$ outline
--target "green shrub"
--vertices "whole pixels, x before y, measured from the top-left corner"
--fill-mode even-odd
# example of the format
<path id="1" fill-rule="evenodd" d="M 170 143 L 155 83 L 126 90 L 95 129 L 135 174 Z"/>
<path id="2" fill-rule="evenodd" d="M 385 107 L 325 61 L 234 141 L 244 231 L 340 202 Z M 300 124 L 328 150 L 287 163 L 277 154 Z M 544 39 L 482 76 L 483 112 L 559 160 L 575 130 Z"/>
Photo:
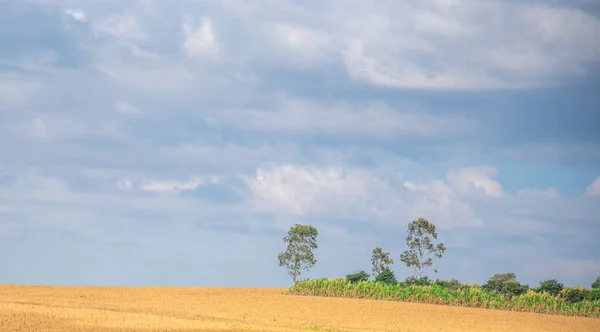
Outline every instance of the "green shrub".
<path id="1" fill-rule="evenodd" d="M 348 274 L 346 277 L 346 278 L 349 282 L 354 283 L 364 281 L 368 281 L 370 276 L 366 271 L 362 270 L 358 272 L 353 274 Z"/>
<path id="2" fill-rule="evenodd" d="M 496 274 L 489 279 L 482 287 L 485 291 L 490 292 L 496 292 L 501 293 L 504 286 L 508 281 L 516 281 L 516 275 L 513 273 L 502 273 L 500 274 Z"/>
<path id="3" fill-rule="evenodd" d="M 510 280 L 505 283 L 502 289 L 502 294 L 503 294 L 510 297 L 514 296 L 518 296 L 522 294 L 525 294 L 529 290 L 529 286 L 527 285 L 520 284 L 520 283 L 516 281 Z"/>
<path id="4" fill-rule="evenodd" d="M 594 289 L 600 289 L 600 277 L 599 277 L 595 280 L 596 281 L 592 283 L 591 288 Z"/>
<path id="5" fill-rule="evenodd" d="M 566 287 L 561 291 L 560 296 L 561 297 L 568 303 L 575 303 L 583 301 L 586 297 L 588 292 L 590 292 L 584 287 L 579 286 L 577 287 Z"/>
<path id="6" fill-rule="evenodd" d="M 390 285 L 394 285 L 398 283 L 393 272 L 388 268 L 390 267 L 385 267 L 382 271 L 382 272 L 377 275 L 375 279 L 376 282 L 382 282 Z"/>
<path id="7" fill-rule="evenodd" d="M 600 288 L 594 288 L 596 289 L 592 289 L 587 292 L 586 297 L 585 299 L 588 301 L 600 301 Z"/>
<path id="8" fill-rule="evenodd" d="M 545 292 L 546 292 L 554 296 L 558 296 L 563 288 L 564 288 L 564 284 L 560 283 L 555 279 L 551 279 L 551 280 L 542 281 L 539 286 L 534 289 L 534 291 L 538 293 Z"/>
<path id="9" fill-rule="evenodd" d="M 462 283 L 455 279 L 450 279 L 452 280 L 436 280 L 434 283 L 434 284 L 439 285 L 449 290 L 457 290 L 464 286 L 463 285 Z"/>
<path id="10" fill-rule="evenodd" d="M 428 286 L 432 284 L 432 282 L 425 276 L 426 277 L 421 277 L 418 279 L 414 277 L 411 276 L 406 279 L 405 282 L 407 286 L 415 285 L 420 286 Z"/>

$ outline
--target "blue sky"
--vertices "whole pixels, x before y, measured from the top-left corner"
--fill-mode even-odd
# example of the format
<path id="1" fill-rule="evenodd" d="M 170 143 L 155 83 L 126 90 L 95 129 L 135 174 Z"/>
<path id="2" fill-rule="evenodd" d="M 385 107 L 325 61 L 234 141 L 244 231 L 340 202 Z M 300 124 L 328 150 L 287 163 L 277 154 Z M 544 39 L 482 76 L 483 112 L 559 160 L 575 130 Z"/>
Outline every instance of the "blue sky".
<path id="1" fill-rule="evenodd" d="M 339 277 L 363 269 L 370 271 L 370 251 L 378 245 L 391 252 L 397 277 L 404 280 L 412 271 L 398 260 L 405 247 L 406 224 L 421 216 L 433 222 L 448 250 L 430 277 L 482 283 L 495 273 L 515 272 L 519 280 L 534 285 L 553 277 L 566 284 L 589 286 L 600 274 L 600 110 L 600 8 L 595 1 L 475 1 L 461 0 L 379 1 L 375 4 L 359 1 L 150 1 L 8 0 L 0 4 L 0 118 L 0 282 L 56 284 L 289 286 L 287 271 L 278 267 L 277 254 L 285 249 L 282 238 L 293 223 L 310 223 L 320 230 L 316 267 L 301 277 Z"/>

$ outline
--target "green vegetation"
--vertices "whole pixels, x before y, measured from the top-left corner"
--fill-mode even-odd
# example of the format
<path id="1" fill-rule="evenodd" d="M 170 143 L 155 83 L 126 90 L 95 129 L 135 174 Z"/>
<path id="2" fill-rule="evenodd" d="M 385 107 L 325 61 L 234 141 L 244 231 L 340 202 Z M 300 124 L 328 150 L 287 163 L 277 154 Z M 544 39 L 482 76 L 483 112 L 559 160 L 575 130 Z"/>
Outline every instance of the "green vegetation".
<path id="1" fill-rule="evenodd" d="M 381 272 L 381 273 L 376 276 L 375 281 L 377 282 L 381 282 L 387 284 L 395 284 L 398 282 L 397 281 L 393 272 L 394 271 L 391 271 L 389 267 L 385 267 Z"/>
<path id="2" fill-rule="evenodd" d="M 286 235 L 283 240 L 287 245 L 286 251 L 278 254 L 279 266 L 284 266 L 288 269 L 288 273 L 292 279 L 293 283 L 295 283 L 302 270 L 308 270 L 317 263 L 314 254 L 314 250 L 318 248 L 316 241 L 318 234 L 317 229 L 309 225 L 297 224 L 289 229 L 287 236 Z"/>
<path id="3" fill-rule="evenodd" d="M 384 252 L 381 247 L 376 247 L 372 252 L 372 256 L 371 260 L 373 267 L 372 271 L 377 275 L 378 275 L 387 267 L 394 263 L 390 256 L 390 252 Z"/>
<path id="4" fill-rule="evenodd" d="M 366 271 L 362 270 L 357 273 L 352 274 L 348 274 L 346 277 L 347 280 L 352 283 L 360 282 L 364 281 L 368 281 L 370 276 Z"/>
<path id="5" fill-rule="evenodd" d="M 599 277 L 592 283 L 591 288 L 594 289 L 600 289 L 600 277 Z"/>
<path id="6" fill-rule="evenodd" d="M 537 292 L 542 292 L 544 291 L 554 296 L 558 296 L 564 287 L 563 283 L 559 283 L 556 279 L 552 279 L 550 280 L 542 281 L 539 286 L 534 290 Z"/>
<path id="7" fill-rule="evenodd" d="M 516 311 L 600 318 L 600 300 L 591 301 L 571 295 L 585 293 L 581 288 L 565 288 L 559 296 L 553 296 L 545 292 L 537 293 L 531 290 L 519 295 L 508 296 L 502 293 L 494 292 L 487 292 L 477 285 L 463 285 L 455 291 L 436 283 L 426 286 L 391 284 L 367 281 L 352 283 L 345 279 L 328 279 L 324 278 L 300 281 L 288 289 L 289 294 L 312 296 L 339 297 L 385 300 L 435 304 L 484 308 Z"/>
<path id="8" fill-rule="evenodd" d="M 400 257 L 401 261 L 405 263 L 407 267 L 412 267 L 414 274 L 417 279 L 426 274 L 428 269 L 433 263 L 432 257 L 441 258 L 446 249 L 442 242 L 436 245 L 432 242 L 432 238 L 437 239 L 438 235 L 434 224 L 423 218 L 420 218 L 408 224 L 408 235 L 406 239 L 406 244 L 409 249 L 403 252 Z"/>
<path id="9" fill-rule="evenodd" d="M 362 298 L 484 308 L 539 313 L 566 315 L 600 318 L 600 276 L 593 282 L 590 289 L 583 287 L 566 287 L 556 279 L 541 281 L 539 286 L 532 288 L 528 285 L 520 283 L 512 272 L 494 274 L 482 285 L 463 283 L 456 279 L 431 281 L 427 276 L 427 269 L 432 266 L 433 257 L 440 259 L 447 248 L 441 243 L 435 245 L 432 240 L 438 237 L 435 225 L 422 217 L 408 224 L 407 249 L 400 256 L 400 260 L 413 269 L 413 275 L 399 282 L 390 267 L 394 263 L 389 252 L 384 252 L 381 247 L 376 247 L 372 252 L 371 261 L 374 279 L 370 282 L 370 275 L 364 270 L 348 275 L 344 278 L 328 279 L 324 278 L 295 281 L 301 270 L 311 268 L 316 262 L 313 251 L 317 247 L 316 240 L 318 233 L 314 227 L 298 224 L 291 228 L 284 240 L 288 245 L 287 251 L 279 254 L 280 266 L 286 266 L 294 283 L 288 290 L 288 294 L 315 296 Z"/>

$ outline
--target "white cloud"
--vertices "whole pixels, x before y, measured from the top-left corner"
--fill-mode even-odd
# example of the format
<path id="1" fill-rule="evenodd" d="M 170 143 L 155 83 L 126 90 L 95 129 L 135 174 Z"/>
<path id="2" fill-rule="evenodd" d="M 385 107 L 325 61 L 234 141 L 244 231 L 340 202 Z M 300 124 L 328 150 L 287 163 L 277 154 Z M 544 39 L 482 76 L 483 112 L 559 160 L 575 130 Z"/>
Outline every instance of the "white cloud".
<path id="1" fill-rule="evenodd" d="M 323 212 L 329 209 L 336 209 L 335 205 L 340 203 L 348 206 L 367 199 L 367 186 L 375 185 L 386 191 L 386 186 L 375 179 L 370 180 L 368 174 L 359 170 L 345 170 L 333 168 L 325 169 L 307 169 L 300 167 L 283 165 L 267 170 L 258 169 L 254 177 L 245 179 L 247 183 L 256 196 L 256 207 L 260 210 L 268 210 L 294 214 L 302 214 Z"/>
<path id="2" fill-rule="evenodd" d="M 122 190 L 128 190 L 133 188 L 133 183 L 129 180 L 120 180 L 116 182 L 118 188 Z"/>
<path id="3" fill-rule="evenodd" d="M 164 192 L 168 192 L 185 190 L 189 190 L 197 188 L 203 182 L 196 180 L 192 180 L 185 182 L 170 180 L 172 181 L 150 181 L 146 183 L 140 185 L 140 189 L 147 191 Z"/>
<path id="4" fill-rule="evenodd" d="M 448 181 L 454 189 L 462 193 L 467 193 L 474 189 L 483 191 L 485 195 L 493 197 L 500 197 L 504 195 L 501 184 L 497 181 L 491 179 L 497 175 L 497 169 L 494 167 L 486 165 L 478 167 L 470 167 L 457 170 L 449 170 L 446 176 Z"/>
<path id="5" fill-rule="evenodd" d="M 115 1 L 107 1 L 106 6 L 117 12 L 92 22 L 97 35 L 113 36 L 128 42 L 155 41 L 156 36 L 165 37 L 164 28 L 174 29 L 169 34 L 184 33 L 183 50 L 191 58 L 226 58 L 233 63 L 241 64 L 250 62 L 271 65 L 300 63 L 317 65 L 332 64 L 334 60 L 344 67 L 351 78 L 370 84 L 401 88 L 461 89 L 520 88 L 560 84 L 587 75 L 587 66 L 596 63 L 600 57 L 600 47 L 594 40 L 600 33 L 600 20 L 582 9 L 566 7 L 564 3 L 559 5 L 508 1 L 474 0 L 447 1 L 427 0 L 416 2 L 381 1 L 375 4 L 334 0 L 319 8 L 299 1 L 262 1 L 249 3 L 238 1 L 216 2 L 200 11 L 183 3 L 174 14 L 168 15 L 171 6 L 154 2 L 151 7 L 141 2 L 125 5 Z M 83 10 L 69 10 L 69 15 L 79 17 L 95 10 L 104 13 L 92 4 L 82 4 Z M 156 12 L 166 15 L 164 19 L 174 21 L 176 17 L 181 24 L 155 25 Z M 217 38 L 214 26 L 214 21 L 233 27 Z M 194 22 L 194 17 L 200 17 L 200 22 Z M 160 40 L 170 46 L 170 41 Z"/>
<path id="6" fill-rule="evenodd" d="M 121 14 L 114 14 L 97 21 L 93 23 L 94 33 L 99 36 L 110 36 L 122 40 L 139 41 L 143 41 L 149 38 L 143 28 L 141 27 L 137 17 L 133 14 L 127 13 Z"/>
<path id="7" fill-rule="evenodd" d="M 80 10 L 67 9 L 65 12 L 65 13 L 74 19 L 78 21 L 85 22 L 86 20 L 86 16 L 84 12 Z"/>
<path id="8" fill-rule="evenodd" d="M 356 40 L 349 43 L 345 53 L 345 60 L 348 71 L 353 78 L 377 85 L 400 87 L 459 89 L 514 88 L 553 84 L 564 78 L 576 78 L 585 74 L 583 64 L 598 58 L 600 49 L 592 40 L 600 31 L 600 20 L 580 10 L 522 3 L 491 1 L 465 1 L 439 6 L 439 2 L 424 1 L 414 5 L 399 4 L 388 9 L 389 15 L 400 14 L 406 18 L 390 24 L 386 34 L 377 38 L 371 35 L 355 36 Z M 397 41 L 392 42 L 392 33 L 412 40 L 411 45 L 423 45 L 420 50 L 409 48 Z M 386 43 L 376 42 L 384 38 L 391 41 Z M 371 8 L 370 12 L 387 15 Z M 492 15 L 496 19 L 488 19 Z"/>
<path id="9" fill-rule="evenodd" d="M 600 195 L 600 177 L 596 177 L 594 181 L 587 187 L 586 186 L 585 194 L 591 196 Z"/>
<path id="10" fill-rule="evenodd" d="M 484 225 L 483 221 L 478 217 L 472 207 L 466 202 L 446 183 L 440 180 L 432 180 L 425 183 L 417 184 L 411 181 L 406 181 L 403 186 L 411 193 L 405 207 L 407 214 L 407 220 L 414 220 L 420 217 L 424 217 L 435 224 L 441 229 L 445 229 L 457 227 L 480 227 Z"/>
<path id="11" fill-rule="evenodd" d="M 186 55 L 191 58 L 206 57 L 215 59 L 218 56 L 219 50 L 212 20 L 210 18 L 204 17 L 201 21 L 200 25 L 195 27 L 193 21 L 189 18 L 185 20 L 182 27 L 185 34 L 185 39 L 183 45 Z"/>
<path id="12" fill-rule="evenodd" d="M 247 178 L 246 181 L 256 197 L 254 204 L 257 209 L 271 211 L 284 214 L 307 215 L 319 215 L 330 218 L 344 218 L 370 220 L 382 225 L 399 225 L 422 216 L 427 216 L 441 228 L 466 227 L 476 227 L 484 225 L 469 205 L 445 182 L 438 180 L 417 184 L 411 181 L 402 181 L 402 176 L 397 173 L 368 172 L 363 170 L 345 167 L 337 167 L 324 169 L 308 168 L 293 166 L 280 166 L 265 170 L 258 170 L 255 177 Z"/>
<path id="13" fill-rule="evenodd" d="M 506 85 L 499 80 L 492 77 L 487 77 L 478 69 L 457 68 L 455 67 L 449 68 L 444 72 L 438 72 L 420 66 L 399 54 L 395 58 L 388 55 L 378 55 L 374 52 L 368 53 L 364 41 L 358 40 L 351 42 L 344 52 L 344 61 L 351 78 L 379 86 L 398 88 L 474 89 L 501 88 Z"/>
<path id="14" fill-rule="evenodd" d="M 273 29 L 273 42 L 282 46 L 283 53 L 287 55 L 291 62 L 309 62 L 330 61 L 333 59 L 331 51 L 334 46 L 334 39 L 326 32 L 316 30 L 309 27 L 303 27 L 282 23 L 276 23 Z"/>

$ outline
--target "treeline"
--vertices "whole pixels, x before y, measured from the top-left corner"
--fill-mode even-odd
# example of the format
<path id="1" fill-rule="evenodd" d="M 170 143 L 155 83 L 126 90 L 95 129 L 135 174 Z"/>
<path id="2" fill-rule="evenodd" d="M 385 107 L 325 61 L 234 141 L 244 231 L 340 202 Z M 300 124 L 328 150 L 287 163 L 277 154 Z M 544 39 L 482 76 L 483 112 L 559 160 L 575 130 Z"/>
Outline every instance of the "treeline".
<path id="1" fill-rule="evenodd" d="M 312 226 L 298 224 L 291 228 L 284 240 L 288 245 L 287 251 L 279 254 L 280 266 L 286 266 L 294 284 L 288 290 L 288 294 L 320 296 L 364 298 L 462 306 L 541 313 L 579 316 L 600 318 L 600 276 L 593 282 L 590 289 L 581 286 L 573 287 L 566 287 L 556 279 L 541 281 L 538 286 L 534 287 L 518 282 L 514 273 L 495 273 L 483 286 L 473 283 L 469 284 L 455 280 L 430 280 L 426 273 L 433 263 L 433 258 L 441 258 L 446 249 L 442 243 L 434 244 L 438 237 L 435 226 L 423 217 L 408 224 L 407 249 L 400 256 L 400 260 L 408 267 L 413 268 L 413 275 L 399 282 L 390 267 L 394 262 L 389 253 L 378 247 L 373 250 L 371 258 L 373 277 L 364 270 L 349 274 L 345 278 L 327 279 L 316 279 L 296 281 L 302 270 L 307 270 L 316 264 L 314 250 L 318 247 L 316 241 L 319 232 Z"/>

